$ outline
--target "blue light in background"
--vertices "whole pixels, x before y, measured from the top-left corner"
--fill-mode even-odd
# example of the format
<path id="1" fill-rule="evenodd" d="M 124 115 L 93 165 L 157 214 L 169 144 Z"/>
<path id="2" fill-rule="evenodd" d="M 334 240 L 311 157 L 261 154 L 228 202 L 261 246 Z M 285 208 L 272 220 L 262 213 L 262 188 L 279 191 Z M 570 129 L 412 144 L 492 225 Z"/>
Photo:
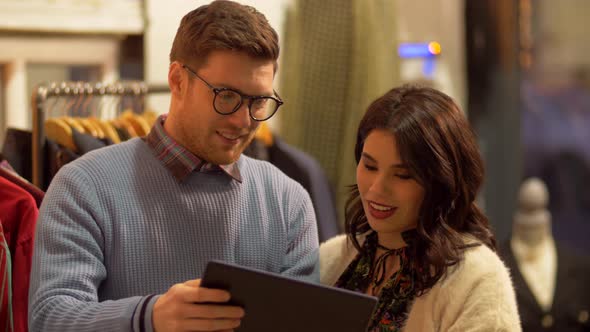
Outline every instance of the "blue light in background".
<path id="1" fill-rule="evenodd" d="M 423 57 L 432 56 L 428 48 L 428 43 L 401 43 L 398 48 L 398 53 L 400 57 L 405 58 L 410 58 Z"/>
<path id="2" fill-rule="evenodd" d="M 441 47 L 440 43 L 433 41 L 434 42 L 422 43 L 401 43 L 398 47 L 398 53 L 400 57 L 405 58 L 430 57 L 440 55 L 441 51 Z"/>
<path id="3" fill-rule="evenodd" d="M 424 60 L 424 64 L 422 69 L 423 73 L 424 76 L 428 78 L 432 78 L 435 70 L 435 61 L 433 57 L 429 57 Z"/>
<path id="4" fill-rule="evenodd" d="M 424 58 L 423 75 L 431 79 L 434 73 L 436 64 L 435 59 L 436 56 L 440 55 L 441 51 L 441 46 L 438 42 L 432 41 L 434 42 L 422 43 L 401 43 L 398 47 L 398 55 L 402 58 Z"/>

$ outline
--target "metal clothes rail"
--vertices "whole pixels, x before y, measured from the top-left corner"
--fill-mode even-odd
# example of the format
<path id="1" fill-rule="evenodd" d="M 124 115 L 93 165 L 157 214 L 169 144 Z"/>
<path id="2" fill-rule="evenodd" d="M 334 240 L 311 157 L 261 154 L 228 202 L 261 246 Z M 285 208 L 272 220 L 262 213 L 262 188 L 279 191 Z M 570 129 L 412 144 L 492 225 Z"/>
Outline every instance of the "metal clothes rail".
<path id="1" fill-rule="evenodd" d="M 95 82 L 56 82 L 42 83 L 36 86 L 32 94 L 32 119 L 33 123 L 32 138 L 32 183 L 41 189 L 44 185 L 44 175 L 45 157 L 44 153 L 46 141 L 44 129 L 44 122 L 47 117 L 47 102 L 54 98 L 67 97 L 118 96 L 127 96 L 131 97 L 142 98 L 149 94 L 166 93 L 170 93 L 168 85 L 149 85 L 141 81 L 132 81 L 111 83 Z"/>

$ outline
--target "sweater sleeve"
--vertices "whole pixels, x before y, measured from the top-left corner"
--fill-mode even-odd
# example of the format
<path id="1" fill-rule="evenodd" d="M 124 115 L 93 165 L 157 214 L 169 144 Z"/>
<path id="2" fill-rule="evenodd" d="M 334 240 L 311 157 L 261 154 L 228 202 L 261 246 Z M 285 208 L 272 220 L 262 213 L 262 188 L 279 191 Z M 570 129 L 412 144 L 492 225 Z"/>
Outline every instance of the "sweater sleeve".
<path id="1" fill-rule="evenodd" d="M 319 283 L 319 244 L 317 226 L 315 214 L 309 194 L 300 185 L 293 182 L 294 185 L 286 197 L 287 199 L 285 203 L 289 206 L 288 213 L 288 237 L 289 241 L 282 271 L 283 275 L 293 277 L 312 282 Z"/>
<path id="2" fill-rule="evenodd" d="M 42 204 L 36 229 L 29 299 L 29 327 L 31 331 L 54 331 L 58 332 L 77 331 L 130 331 L 151 330 L 151 309 L 156 296 L 140 296 L 99 302 L 98 291 L 101 284 L 108 276 L 104 261 L 105 234 L 103 225 L 105 212 L 101 209 L 96 189 L 81 170 L 72 165 L 67 165 L 54 178 Z"/>
<path id="3" fill-rule="evenodd" d="M 477 251 L 482 255 L 469 255 L 447 285 L 446 297 L 452 305 L 447 305 L 443 308 L 439 307 L 441 311 L 441 322 L 440 331 L 457 332 L 516 332 L 521 331 L 520 321 L 517 308 L 515 295 L 510 277 L 507 269 L 495 253 L 484 247 L 480 247 Z"/>

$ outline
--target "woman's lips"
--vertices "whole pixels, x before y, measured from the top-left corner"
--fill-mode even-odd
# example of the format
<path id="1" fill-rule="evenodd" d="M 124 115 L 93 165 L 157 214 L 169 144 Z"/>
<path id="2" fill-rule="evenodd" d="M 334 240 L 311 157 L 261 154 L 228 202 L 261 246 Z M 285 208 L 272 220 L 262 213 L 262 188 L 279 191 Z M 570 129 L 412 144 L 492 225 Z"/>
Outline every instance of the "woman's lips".
<path id="1" fill-rule="evenodd" d="M 397 208 L 395 207 L 384 205 L 369 201 L 367 205 L 368 205 L 370 215 L 375 218 L 378 219 L 385 219 L 390 217 L 396 212 Z"/>

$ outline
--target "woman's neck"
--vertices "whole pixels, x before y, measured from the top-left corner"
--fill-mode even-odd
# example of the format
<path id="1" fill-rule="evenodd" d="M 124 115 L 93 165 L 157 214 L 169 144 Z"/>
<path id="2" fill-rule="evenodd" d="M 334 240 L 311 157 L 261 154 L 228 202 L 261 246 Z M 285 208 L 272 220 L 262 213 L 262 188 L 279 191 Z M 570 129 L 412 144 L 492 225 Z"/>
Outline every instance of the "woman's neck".
<path id="1" fill-rule="evenodd" d="M 407 246 L 406 242 L 403 239 L 401 233 L 388 233 L 384 234 L 377 232 L 377 245 L 373 259 L 373 271 L 379 275 L 374 275 L 373 278 L 381 279 L 380 284 L 371 283 L 366 291 L 368 295 L 378 296 L 381 290 L 396 271 L 400 270 L 400 257 L 396 254 L 391 254 L 396 249 Z"/>
<path id="2" fill-rule="evenodd" d="M 388 249 L 397 249 L 408 245 L 404 240 L 402 236 L 402 232 L 389 232 L 385 233 L 381 232 L 377 232 L 378 244 Z M 385 252 L 385 249 L 377 248 L 377 254 Z"/>

